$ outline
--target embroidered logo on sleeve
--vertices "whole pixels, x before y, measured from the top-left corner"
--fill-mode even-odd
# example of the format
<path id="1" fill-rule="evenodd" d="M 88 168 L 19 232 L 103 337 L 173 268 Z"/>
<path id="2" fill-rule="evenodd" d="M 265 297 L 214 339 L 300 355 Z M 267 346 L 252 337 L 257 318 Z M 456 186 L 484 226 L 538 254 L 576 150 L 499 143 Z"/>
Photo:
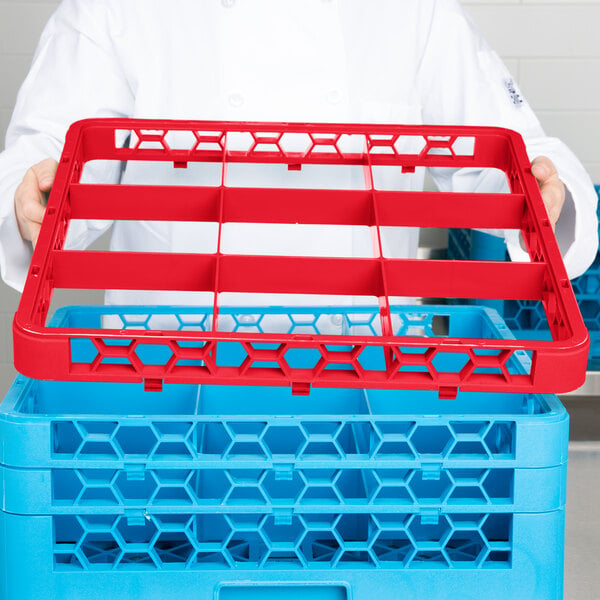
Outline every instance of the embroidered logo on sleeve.
<path id="1" fill-rule="evenodd" d="M 524 99 L 521 95 L 513 79 L 504 79 L 504 85 L 508 93 L 512 103 L 516 107 L 521 107 L 524 103 Z"/>

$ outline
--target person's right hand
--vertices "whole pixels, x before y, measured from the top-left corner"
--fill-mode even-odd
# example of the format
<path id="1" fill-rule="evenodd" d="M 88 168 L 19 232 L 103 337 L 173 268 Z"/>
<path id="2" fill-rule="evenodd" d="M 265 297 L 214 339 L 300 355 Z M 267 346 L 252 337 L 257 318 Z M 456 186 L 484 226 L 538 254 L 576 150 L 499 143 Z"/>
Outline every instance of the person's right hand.
<path id="1" fill-rule="evenodd" d="M 26 173 L 16 191 L 14 199 L 15 213 L 20 234 L 24 240 L 31 241 L 34 248 L 38 238 L 47 200 L 47 195 L 53 184 L 58 164 L 55 160 L 48 158 L 32 166 Z"/>

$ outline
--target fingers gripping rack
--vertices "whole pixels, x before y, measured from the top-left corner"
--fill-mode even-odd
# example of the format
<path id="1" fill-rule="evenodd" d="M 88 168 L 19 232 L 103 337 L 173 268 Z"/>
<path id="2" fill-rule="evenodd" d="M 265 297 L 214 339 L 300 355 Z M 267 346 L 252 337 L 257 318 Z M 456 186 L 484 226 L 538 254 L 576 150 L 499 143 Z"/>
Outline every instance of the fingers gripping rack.
<path id="1" fill-rule="evenodd" d="M 14 326 L 15 367 L 25 375 L 39 379 L 146 382 L 147 389 L 160 389 L 163 383 L 291 385 L 296 393 L 308 393 L 311 386 L 334 387 L 436 389 L 451 398 L 458 388 L 468 391 L 565 392 L 579 387 L 584 381 L 589 341 L 520 135 L 499 128 L 372 125 L 335 125 L 98 119 L 76 122 L 69 131 Z M 46 322 L 53 291 L 58 288 L 196 291 L 213 294 L 203 327 L 159 329 L 48 327 Z M 399 297 L 510 299 L 541 300 L 552 335 L 552 341 L 480 338 L 447 334 L 413 335 L 395 325 L 395 304 Z M 328 295 L 375 298 L 376 325 L 365 336 L 358 327 L 300 334 L 294 327 L 281 332 L 225 327 L 220 297 L 224 293 Z M 66 233 L 72 219 L 94 219 L 201 222 L 215 224 L 218 232 L 215 252 L 203 254 L 82 251 L 64 249 Z M 520 229 L 531 263 L 403 259 L 386 256 L 381 229 L 397 227 Z M 232 254 L 222 249 L 222 230 L 229 223 L 319 225 L 369 228 L 374 252 L 368 257 Z M 220 169 L 220 179 L 215 185 L 163 186 L 81 183 L 85 163 L 98 160 L 163 162 L 182 169 L 193 163 L 211 163 Z M 511 193 L 450 193 L 390 190 L 378 185 L 377 172 L 384 167 L 408 174 L 422 168 L 459 169 L 499 169 L 505 173 Z M 316 189 L 307 187 L 241 187 L 228 184 L 228 168 L 244 163 L 307 171 L 315 167 L 351 167 L 362 172 L 361 189 Z M 94 347 L 95 357 L 82 362 L 74 349 L 82 340 Z M 143 361 L 141 347 L 161 348 L 165 360 Z M 444 355 L 461 356 L 460 366 L 452 370 L 440 367 Z M 233 343 L 238 350 L 239 360 L 224 359 Z M 511 368 L 516 358 L 523 368 Z"/>

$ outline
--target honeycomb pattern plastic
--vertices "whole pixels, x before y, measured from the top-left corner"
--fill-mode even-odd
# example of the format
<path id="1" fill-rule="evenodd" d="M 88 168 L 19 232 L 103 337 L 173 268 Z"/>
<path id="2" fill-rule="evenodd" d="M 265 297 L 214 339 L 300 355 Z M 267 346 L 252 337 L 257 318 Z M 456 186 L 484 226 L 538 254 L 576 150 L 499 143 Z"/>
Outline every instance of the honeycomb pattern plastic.
<path id="1" fill-rule="evenodd" d="M 136 516 L 71 517 L 26 517 L 0 512 L 0 524 L 11 551 L 0 545 L 0 560 L 7 567 L 0 588 L 5 600 L 35 600 L 42 589 L 46 599 L 90 600 L 104 596 L 122 600 L 180 598 L 214 598 L 220 600 L 303 600 L 308 595 L 316 600 L 339 600 L 389 598 L 448 600 L 448 595 L 476 600 L 505 600 L 516 596 L 521 600 L 561 600 L 563 559 L 560 531 L 564 528 L 564 510 L 530 514 L 499 514 L 473 513 L 467 516 L 455 513 L 438 516 L 437 523 L 426 516 L 408 515 L 399 510 L 396 515 L 374 515 L 300 514 L 287 525 L 276 526 L 273 518 L 259 513 L 245 518 L 235 513 L 223 517 L 188 515 L 150 517 L 137 526 Z"/>
<path id="2" fill-rule="evenodd" d="M 433 455 L 441 459 L 473 457 L 483 459 L 515 457 L 514 425 L 511 421 L 495 420 L 464 420 L 430 423 L 425 419 L 400 420 L 388 417 L 384 420 L 360 418 L 321 419 L 301 417 L 264 421 L 244 420 L 241 416 L 236 419 L 210 420 L 197 422 L 175 421 L 140 423 L 105 421 L 82 421 L 75 419 L 53 422 L 53 454 L 56 458 L 84 460 L 103 458 L 114 460 L 125 460 L 130 457 L 148 460 L 193 461 L 251 459 L 257 464 L 270 462 L 280 457 L 308 461 L 312 458 L 335 462 L 345 459 L 370 460 L 402 459 L 408 462 L 420 462 L 422 455 Z"/>
<path id="3" fill-rule="evenodd" d="M 380 314 L 374 307 L 349 307 L 223 308 L 219 314 L 220 328 L 232 333 L 265 335 L 275 331 L 289 335 L 312 336 L 337 335 L 341 337 L 359 335 L 373 339 L 381 332 Z M 342 368 L 358 380 L 369 370 L 384 372 L 385 362 L 377 347 L 370 346 L 360 349 L 348 345 L 321 344 L 317 347 L 290 347 L 259 342 L 232 341 L 220 345 L 219 362 L 223 368 L 238 368 L 242 373 L 255 367 L 266 373 L 309 369 L 326 374 Z M 462 347 L 438 353 L 434 348 L 397 348 L 394 360 L 400 372 L 409 372 L 426 382 L 444 377 L 448 384 L 467 373 L 482 376 L 500 374 L 505 380 L 531 372 L 531 357 L 525 352 L 483 348 L 468 349 Z M 211 346 L 200 342 L 170 342 L 146 344 L 144 339 L 88 339 L 84 337 L 71 340 L 71 352 L 78 362 L 99 370 L 106 365 L 118 365 L 126 369 L 142 369 L 148 366 L 177 365 L 188 368 L 205 368 L 210 358 Z M 467 307 L 431 306 L 424 307 L 390 306 L 390 321 L 394 334 L 405 339 L 429 338 L 446 336 L 449 344 L 457 337 L 466 336 L 484 339 L 508 339 L 512 337 L 504 322 L 492 311 Z M 208 309 L 179 307 L 175 310 L 170 307 L 71 307 L 58 314 L 54 322 L 56 328 L 89 326 L 90 322 L 109 323 L 128 335 L 165 328 L 179 332 L 209 330 L 212 316 Z M 439 388 L 440 395 L 454 397 L 457 388 L 450 385 Z M 293 385 L 294 393 L 306 393 L 308 389 Z M 146 388 L 155 389 L 147 381 Z"/>
<path id="4" fill-rule="evenodd" d="M 449 469 L 435 475 L 435 469 L 424 471 L 393 468 L 367 469 L 283 469 L 261 470 L 242 469 L 208 470 L 118 470 L 54 470 L 52 474 L 53 504 L 75 506 L 96 505 L 100 500 L 105 504 L 127 506 L 133 504 L 152 506 L 167 504 L 171 506 L 198 506 L 215 508 L 248 504 L 291 507 L 306 505 L 326 507 L 334 505 L 372 508 L 387 504 L 421 506 L 425 504 L 437 504 L 472 505 L 476 503 L 491 505 L 499 501 L 510 502 L 514 483 L 514 471 L 509 469 Z"/>
<path id="5" fill-rule="evenodd" d="M 433 505 L 444 510 L 535 512 L 563 507 L 568 416 L 554 397 L 464 394 L 449 404 L 431 392 L 316 390 L 309 399 L 294 396 L 285 388 L 170 386 L 158 397 L 122 383 L 94 392 L 98 384 L 35 382 L 16 387 L 17 405 L 41 412 L 39 416 L 10 411 L 11 394 L 5 402 L 10 418 L 0 420 L 0 432 L 8 441 L 2 449 L 4 509 L 24 514 L 70 514 L 107 507 L 121 511 L 134 509 L 155 513 L 163 510 L 201 512 L 228 512 L 232 507 L 265 512 L 315 510 L 349 510 L 366 513 L 401 509 L 411 513 Z M 154 417 L 93 414 L 99 408 L 106 410 L 165 413 Z M 84 402 L 91 414 L 74 416 Z M 47 415 L 50 406 L 70 416 Z M 17 424 L 25 423 L 36 433 L 33 437 Z M 436 417 L 412 413 L 418 408 Z M 539 439 L 547 440 L 545 447 L 539 447 Z M 480 414 L 482 401 L 488 414 Z"/>
<path id="6" fill-rule="evenodd" d="M 109 514 L 84 517 L 56 517 L 55 522 L 55 559 L 57 568 L 77 566 L 84 569 L 134 567 L 170 568 L 175 564 L 202 568 L 250 566 L 264 568 L 285 563 L 299 567 L 323 566 L 331 568 L 345 568 L 349 565 L 364 568 L 391 567 L 395 568 L 450 567 L 470 566 L 476 568 L 509 568 L 511 558 L 511 514 L 459 514 L 420 516 L 398 512 L 394 514 L 296 514 L 283 521 L 280 517 L 260 514 L 190 515 L 186 514 L 118 517 Z"/>
<path id="7" fill-rule="evenodd" d="M 282 596 L 299 600 L 309 593 L 318 600 L 388 597 L 447 599 L 448 592 L 466 597 L 505 600 L 517 588 L 522 599 L 561 598 L 568 417 L 556 396 L 461 393 L 452 401 L 440 399 L 435 391 L 315 389 L 309 397 L 293 395 L 288 387 L 165 385 L 162 394 L 147 394 L 140 385 L 37 381 L 19 377 L 0 407 L 0 485 L 2 492 L 0 563 L 0 594 L 3 600 L 35 600 L 42 592 L 48 599 L 92 600 L 100 595 L 121 600 L 199 597 L 223 600 L 276 600 Z"/>

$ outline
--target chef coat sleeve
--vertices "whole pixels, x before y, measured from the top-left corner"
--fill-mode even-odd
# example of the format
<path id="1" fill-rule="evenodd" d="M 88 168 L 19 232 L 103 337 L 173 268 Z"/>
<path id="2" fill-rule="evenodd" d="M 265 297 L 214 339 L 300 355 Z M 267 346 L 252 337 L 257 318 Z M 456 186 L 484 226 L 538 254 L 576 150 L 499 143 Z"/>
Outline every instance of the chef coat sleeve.
<path id="1" fill-rule="evenodd" d="M 578 160 L 565 144 L 555 138 L 547 137 L 534 113 L 499 57 L 491 49 L 456 0 L 436 0 L 417 76 L 417 85 L 420 93 L 424 122 L 433 124 L 498 126 L 516 130 L 523 136 L 530 159 L 544 154 L 553 161 L 567 190 L 567 198 L 556 228 L 556 236 L 569 275 L 572 279 L 584 273 L 594 260 L 598 246 L 598 224 L 596 214 L 597 197 L 590 178 Z M 493 192 L 507 191 L 506 177 L 499 172 L 470 169 L 453 170 L 433 169 L 432 176 L 440 189 L 448 191 L 472 191 L 483 190 Z M 512 260 L 529 260 L 521 246 L 518 231 L 506 231 L 505 236 Z"/>
<path id="2" fill-rule="evenodd" d="M 23 288 L 32 252 L 31 243 L 23 241 L 19 234 L 14 211 L 14 193 L 29 167 L 48 157 L 59 159 L 67 130 L 71 123 L 83 118 L 128 116 L 132 111 L 133 95 L 114 46 L 115 38 L 119 33 L 110 11 L 109 3 L 102 0 L 64 0 L 50 19 L 42 34 L 29 72 L 19 92 L 14 112 L 7 132 L 5 149 L 0 155 L 0 273 L 5 282 L 19 291 Z M 90 243 L 111 225 L 105 221 L 76 221 L 71 223 L 67 239 L 68 247 L 81 248 Z M 117 182 L 119 175 L 119 164 L 90 163 L 83 173 L 88 181 Z"/>

